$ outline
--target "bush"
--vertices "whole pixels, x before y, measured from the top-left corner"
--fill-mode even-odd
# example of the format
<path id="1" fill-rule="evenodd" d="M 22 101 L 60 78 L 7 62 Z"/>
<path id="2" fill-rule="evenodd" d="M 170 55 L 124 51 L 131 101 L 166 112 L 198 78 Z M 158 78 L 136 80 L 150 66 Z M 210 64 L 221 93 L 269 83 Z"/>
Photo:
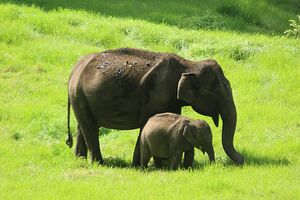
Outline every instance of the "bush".
<path id="1" fill-rule="evenodd" d="M 300 37 L 300 15 L 296 16 L 298 17 L 298 21 L 296 20 L 289 20 L 290 24 L 290 26 L 291 28 L 285 31 L 284 34 L 289 37 L 293 37 L 298 38 Z"/>

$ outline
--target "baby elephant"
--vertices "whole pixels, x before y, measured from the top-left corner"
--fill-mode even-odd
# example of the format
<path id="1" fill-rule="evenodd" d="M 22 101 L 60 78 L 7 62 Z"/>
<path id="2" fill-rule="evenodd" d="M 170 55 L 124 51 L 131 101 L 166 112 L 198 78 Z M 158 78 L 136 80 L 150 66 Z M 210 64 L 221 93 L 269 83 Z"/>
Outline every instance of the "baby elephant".
<path id="1" fill-rule="evenodd" d="M 158 114 L 150 118 L 144 127 L 141 134 L 140 146 L 141 154 L 141 167 L 143 168 L 147 167 L 149 161 L 152 156 L 155 160 L 155 165 L 157 160 L 160 161 L 164 158 L 171 158 L 171 164 L 170 168 L 176 170 L 181 162 L 183 152 L 189 151 L 195 147 L 207 153 L 209 157 L 210 161 L 214 161 L 214 150 L 212 144 L 212 135 L 211 130 L 209 126 L 205 121 L 201 120 L 193 120 L 176 114 L 170 113 L 161 113 L 163 114 Z M 190 167 L 189 165 L 184 167 Z"/>

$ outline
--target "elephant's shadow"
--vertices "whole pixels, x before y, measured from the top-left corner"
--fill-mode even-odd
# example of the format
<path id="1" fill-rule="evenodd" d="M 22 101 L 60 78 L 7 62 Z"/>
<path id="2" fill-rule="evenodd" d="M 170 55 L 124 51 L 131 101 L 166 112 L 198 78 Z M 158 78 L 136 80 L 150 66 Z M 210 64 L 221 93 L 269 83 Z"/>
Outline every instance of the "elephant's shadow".
<path id="1" fill-rule="evenodd" d="M 241 154 L 244 156 L 245 160 L 245 161 L 244 165 L 236 165 L 233 161 L 228 158 L 223 159 L 221 158 L 217 158 L 216 161 L 224 166 L 243 166 L 247 165 L 254 166 L 267 166 L 265 165 L 274 166 L 287 166 L 291 164 L 291 163 L 287 158 L 283 157 L 275 158 L 270 156 L 264 155 L 255 154 L 247 151 L 241 151 Z M 203 167 L 203 163 L 198 163 L 198 165 L 196 161 L 195 166 L 201 167 L 202 165 Z"/>
<path id="2" fill-rule="evenodd" d="M 124 158 L 114 157 L 109 157 L 104 159 L 104 164 L 102 165 L 112 168 L 116 167 L 117 168 L 131 168 L 132 166 L 131 167 L 131 163 L 130 161 L 126 161 Z"/>
<path id="3" fill-rule="evenodd" d="M 246 151 L 242 151 L 242 155 L 244 155 L 245 159 L 245 164 L 241 166 L 247 165 L 256 166 L 267 166 L 265 165 L 274 166 L 287 166 L 291 164 L 291 163 L 288 159 L 283 157 L 277 158 L 269 157 L 265 155 L 259 155 L 251 153 Z M 109 157 L 104 159 L 104 166 L 106 166 L 112 168 L 116 167 L 117 168 L 133 168 L 130 161 L 123 158 L 115 157 Z M 220 164 L 226 167 L 226 166 L 230 167 L 235 166 L 239 167 L 239 165 L 236 165 L 233 161 L 228 158 L 224 158 L 217 157 L 216 159 L 216 163 Z M 191 169 L 202 169 L 206 166 L 210 165 L 208 161 L 206 160 L 194 160 L 193 167 L 192 165 Z M 162 168 L 162 169 L 155 168 L 153 161 L 149 163 L 149 168 L 147 169 L 151 171 L 160 170 L 167 170 L 166 168 Z"/>
<path id="4" fill-rule="evenodd" d="M 269 165 L 272 166 L 287 166 L 291 164 L 291 163 L 287 158 L 283 157 L 275 157 L 275 158 L 270 156 L 264 155 L 254 154 L 250 152 L 246 151 L 241 151 L 242 155 L 244 155 L 245 159 L 245 161 L 246 165 L 259 166 Z"/>

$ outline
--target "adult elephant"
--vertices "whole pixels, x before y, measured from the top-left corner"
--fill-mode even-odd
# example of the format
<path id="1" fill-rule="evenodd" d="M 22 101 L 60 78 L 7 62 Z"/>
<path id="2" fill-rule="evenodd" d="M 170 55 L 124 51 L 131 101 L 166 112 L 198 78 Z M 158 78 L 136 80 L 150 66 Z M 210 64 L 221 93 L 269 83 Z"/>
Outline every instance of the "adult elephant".
<path id="1" fill-rule="evenodd" d="M 158 113 L 169 112 L 180 114 L 182 106 L 190 106 L 197 112 L 203 115 L 211 116 L 216 126 L 218 126 L 219 114 L 223 120 L 222 139 L 223 148 L 229 157 L 238 164 L 243 164 L 244 158 L 234 149 L 233 142 L 237 119 L 235 106 L 230 85 L 218 63 L 213 60 L 206 60 L 197 62 L 184 59 L 174 54 L 153 52 L 129 48 L 121 48 L 88 55 L 82 58 L 74 67 L 69 80 L 68 93 L 68 136 L 67 144 L 72 148 L 72 138 L 69 125 L 70 105 L 71 103 L 78 125 L 77 142 L 75 152 L 77 156 L 87 157 L 87 151 L 89 151 L 93 162 L 103 163 L 99 143 L 98 132 L 100 127 L 125 130 L 138 128 L 142 129 L 148 118 Z M 140 134 L 134 150 L 133 166 L 139 165 L 140 153 L 139 146 Z M 187 166 L 194 156 L 194 151 L 186 152 L 184 161 Z"/>

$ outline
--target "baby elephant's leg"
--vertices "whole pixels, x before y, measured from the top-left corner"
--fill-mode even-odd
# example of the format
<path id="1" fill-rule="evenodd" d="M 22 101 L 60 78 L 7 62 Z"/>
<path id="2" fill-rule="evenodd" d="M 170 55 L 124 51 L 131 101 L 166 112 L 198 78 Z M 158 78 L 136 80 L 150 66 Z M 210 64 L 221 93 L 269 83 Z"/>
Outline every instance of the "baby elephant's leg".
<path id="1" fill-rule="evenodd" d="M 141 153 L 140 156 L 140 164 L 142 169 L 147 168 L 148 164 L 148 161 L 149 163 L 151 157 L 151 153 L 149 148 L 148 145 L 141 145 L 140 148 Z"/>
<path id="2" fill-rule="evenodd" d="M 194 148 L 190 149 L 192 150 L 185 151 L 184 156 L 184 160 L 183 164 L 184 168 L 187 168 L 192 167 L 193 162 L 194 158 Z"/>
<path id="3" fill-rule="evenodd" d="M 171 162 L 170 169 L 174 170 L 178 169 L 178 165 L 181 163 L 183 152 L 176 151 L 172 157 L 171 158 Z"/>
<path id="4" fill-rule="evenodd" d="M 154 157 L 153 156 L 155 167 L 158 168 L 162 168 L 162 158 Z"/>

